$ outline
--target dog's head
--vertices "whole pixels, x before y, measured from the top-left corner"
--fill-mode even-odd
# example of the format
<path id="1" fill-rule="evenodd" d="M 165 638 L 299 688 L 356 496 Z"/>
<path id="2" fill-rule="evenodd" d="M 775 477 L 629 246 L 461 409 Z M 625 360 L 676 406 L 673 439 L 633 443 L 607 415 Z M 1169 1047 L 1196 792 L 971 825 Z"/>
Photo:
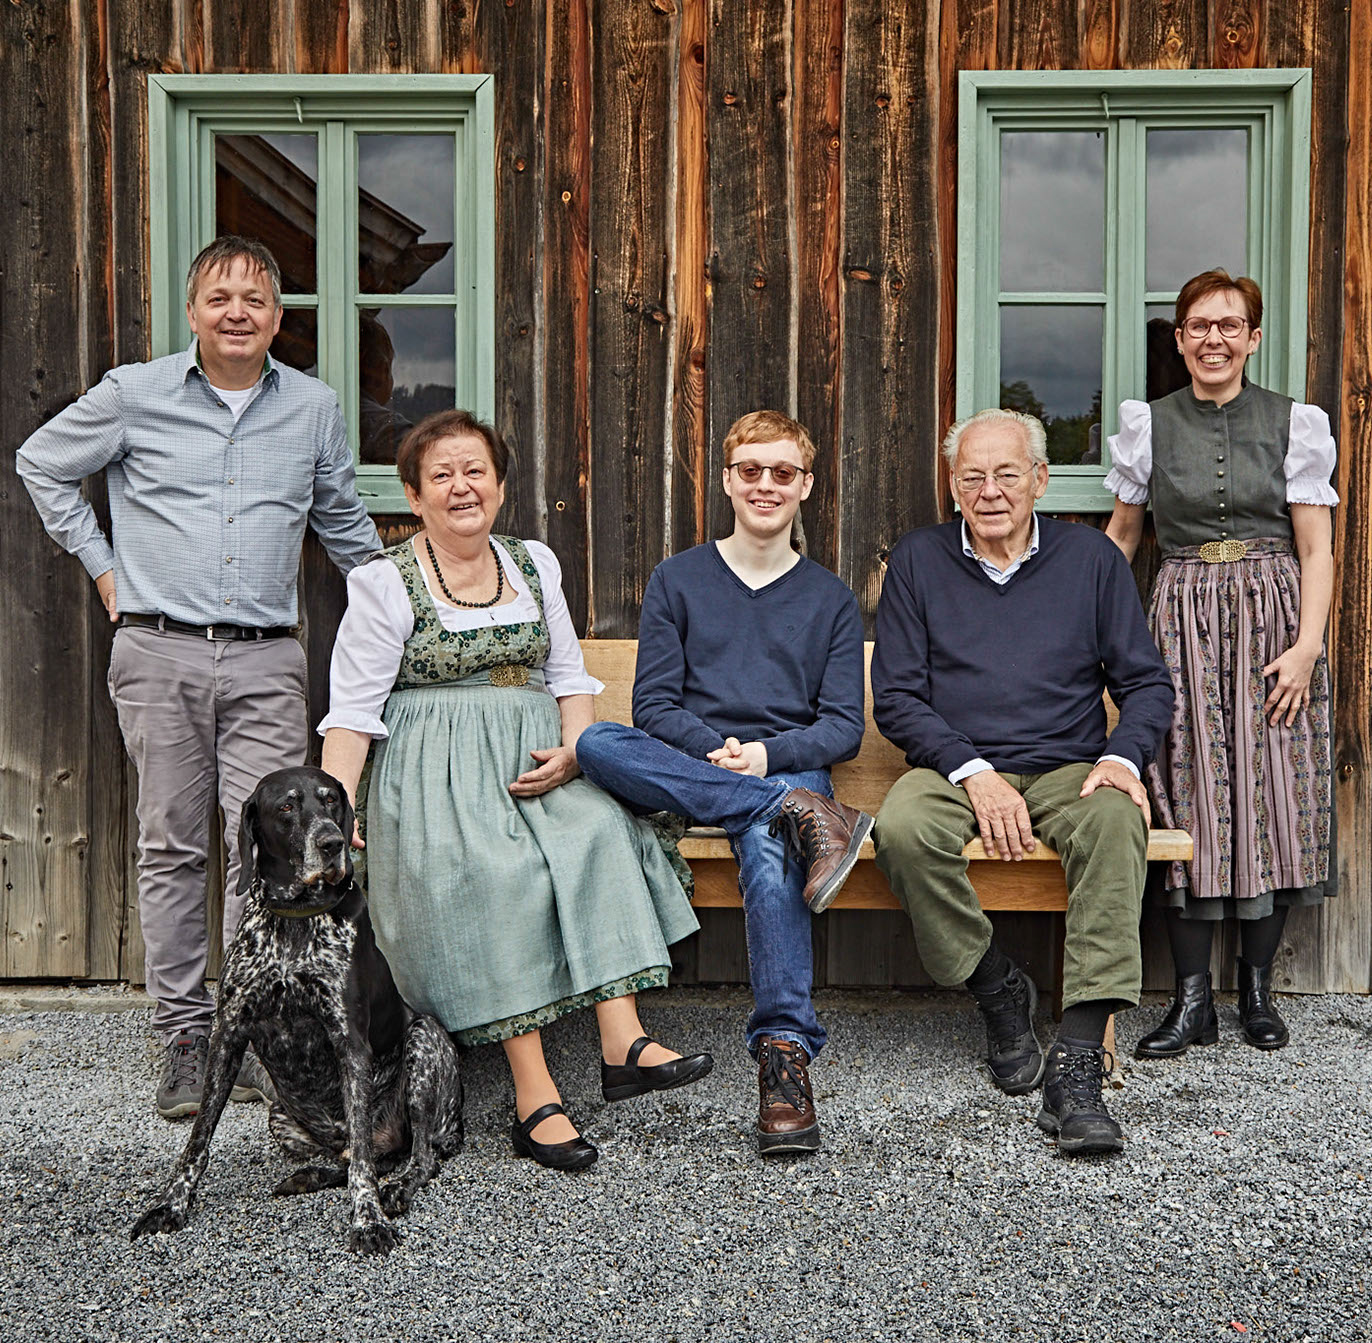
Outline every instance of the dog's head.
<path id="1" fill-rule="evenodd" d="M 302 766 L 276 771 L 264 777 L 243 807 L 240 834 L 239 894 L 246 894 L 260 876 L 273 906 L 284 911 L 298 905 L 302 911 L 332 906 L 343 894 L 353 875 L 350 848 L 355 816 L 341 783 L 320 769 Z"/>

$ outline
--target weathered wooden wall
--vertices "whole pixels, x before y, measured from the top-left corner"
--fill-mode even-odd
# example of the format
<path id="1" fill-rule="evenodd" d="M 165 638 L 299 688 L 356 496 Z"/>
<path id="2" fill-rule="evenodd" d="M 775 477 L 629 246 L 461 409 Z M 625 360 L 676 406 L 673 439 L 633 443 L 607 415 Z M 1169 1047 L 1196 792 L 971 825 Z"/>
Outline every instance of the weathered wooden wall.
<path id="1" fill-rule="evenodd" d="M 569 602 L 584 633 L 630 637 L 653 563 L 720 530 L 719 440 L 737 413 L 767 403 L 800 415 L 820 445 L 816 488 L 803 516 L 809 552 L 851 582 L 870 616 L 886 550 L 904 529 L 937 519 L 945 502 L 935 446 L 952 413 L 955 327 L 956 73 L 963 69 L 1314 67 L 1309 392 L 1340 422 L 1342 507 L 1337 514 L 1337 754 L 1342 896 L 1324 910 L 1293 918 L 1281 978 L 1289 988 L 1372 988 L 1372 536 L 1366 502 L 1372 458 L 1372 345 L 1365 310 L 1372 265 L 1369 189 L 1372 17 L 1351 0 L 550 0 L 107 0 L 99 5 L 13 0 L 0 15 L 0 154 L 9 183 L 0 284 L 0 629 L 0 977 L 140 977 L 142 957 L 133 898 L 132 786 L 104 683 L 111 633 L 78 566 L 47 543 L 13 470 L 13 451 L 26 434 L 112 364 L 148 355 L 146 73 L 493 71 L 497 77 L 497 417 L 516 454 L 507 525 L 550 542 L 562 558 Z M 902 918 L 848 913 L 816 924 L 819 982 L 880 985 L 926 983 Z M 327 658 L 343 595 L 340 582 L 312 542 L 302 565 L 316 718 L 323 712 Z M 739 916 L 712 910 L 680 967 L 687 978 L 746 978 Z M 1051 933 L 1046 919 L 1016 915 L 1003 929 L 1045 971 Z M 1165 985 L 1168 961 L 1150 919 L 1146 977 Z"/>

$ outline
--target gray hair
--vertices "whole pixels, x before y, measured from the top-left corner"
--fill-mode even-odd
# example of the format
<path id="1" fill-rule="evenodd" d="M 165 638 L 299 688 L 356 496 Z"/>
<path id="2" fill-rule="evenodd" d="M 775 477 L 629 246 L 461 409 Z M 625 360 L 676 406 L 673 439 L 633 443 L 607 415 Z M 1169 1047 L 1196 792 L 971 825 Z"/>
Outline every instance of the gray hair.
<path id="1" fill-rule="evenodd" d="M 233 262 L 243 260 L 251 271 L 262 271 L 269 277 L 275 307 L 281 308 L 281 276 L 279 266 L 269 249 L 260 241 L 226 233 L 214 239 L 196 256 L 189 269 L 186 286 L 187 302 L 193 305 L 200 280 L 206 275 L 222 269 L 231 268 Z"/>
<path id="2" fill-rule="evenodd" d="M 1021 427 L 1028 456 L 1033 465 L 1048 465 L 1048 458 L 1045 427 L 1037 417 L 1023 412 L 998 408 L 988 408 L 961 419 L 951 426 L 942 444 L 944 456 L 950 470 L 954 469 L 961 441 L 969 429 L 984 424 L 1012 423 Z"/>

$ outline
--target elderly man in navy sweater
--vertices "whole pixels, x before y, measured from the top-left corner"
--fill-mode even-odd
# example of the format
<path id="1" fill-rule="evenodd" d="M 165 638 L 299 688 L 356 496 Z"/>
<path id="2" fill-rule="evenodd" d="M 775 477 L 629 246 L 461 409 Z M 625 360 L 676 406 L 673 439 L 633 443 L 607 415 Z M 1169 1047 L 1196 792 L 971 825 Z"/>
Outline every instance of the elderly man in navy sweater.
<path id="1" fill-rule="evenodd" d="M 1102 1102 L 1105 1027 L 1110 1013 L 1138 1002 L 1142 970 L 1138 926 L 1145 873 L 1149 807 L 1140 776 L 1170 723 L 1174 694 L 1168 672 L 1151 639 L 1130 570 L 1102 532 L 1034 515 L 1049 477 L 1044 428 L 1034 416 L 989 409 L 953 425 L 944 444 L 963 518 L 906 534 L 893 550 L 878 609 L 872 676 L 875 722 L 913 766 L 889 793 L 877 822 L 877 861 L 911 918 L 924 965 L 940 984 L 967 983 L 986 1020 L 991 1079 L 1009 1095 L 1044 1087 L 1039 1123 L 1067 1153 L 1118 1151 L 1122 1133 Z M 999 948 L 968 879 L 962 847 L 978 832 L 987 853 L 1016 862 L 1042 838 L 1061 854 L 1069 890 L 1061 1031 L 1046 1060 L 1034 1031 L 1035 986 Z M 1107 687 L 1119 710 L 1118 726 L 1109 733 L 1101 693 Z"/>
<path id="2" fill-rule="evenodd" d="M 763 1155 L 818 1149 L 820 1133 L 807 1067 L 827 1038 L 812 1005 L 811 915 L 827 907 L 853 866 L 873 818 L 833 800 L 828 767 L 856 755 L 864 728 L 862 627 L 854 594 L 840 580 L 790 547 L 792 522 L 813 485 L 814 446 L 802 425 L 779 413 L 759 410 L 737 420 L 725 438 L 723 484 L 736 518 L 731 536 L 670 557 L 654 570 L 643 601 L 633 702 L 634 727 L 602 722 L 585 730 L 577 742 L 578 762 L 586 776 L 639 811 L 667 810 L 726 830 L 738 862 L 755 1005 L 747 1026 L 747 1045 L 759 1064 L 758 1146 Z M 802 861 L 788 863 L 788 843 Z"/>

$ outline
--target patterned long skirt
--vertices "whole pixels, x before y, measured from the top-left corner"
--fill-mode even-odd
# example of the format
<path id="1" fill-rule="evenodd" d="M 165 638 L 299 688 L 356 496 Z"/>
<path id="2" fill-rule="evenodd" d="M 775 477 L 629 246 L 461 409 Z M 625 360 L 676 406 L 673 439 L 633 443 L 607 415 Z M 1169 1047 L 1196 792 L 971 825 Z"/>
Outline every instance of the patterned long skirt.
<path id="1" fill-rule="evenodd" d="M 1166 876 L 1166 902 L 1193 918 L 1264 918 L 1276 904 L 1309 904 L 1323 899 L 1330 858 L 1330 690 L 1327 660 L 1321 652 L 1309 683 L 1310 702 L 1291 726 L 1269 724 L 1262 707 L 1276 677 L 1264 677 L 1262 670 L 1295 643 L 1298 631 L 1300 570 L 1290 542 L 1272 539 L 1249 542 L 1246 558 L 1230 563 L 1206 563 L 1196 547 L 1178 550 L 1165 557 L 1152 595 L 1149 624 L 1178 690 L 1173 722 L 1147 777 L 1158 826 L 1188 830 L 1195 844 L 1192 862 L 1170 864 Z"/>

